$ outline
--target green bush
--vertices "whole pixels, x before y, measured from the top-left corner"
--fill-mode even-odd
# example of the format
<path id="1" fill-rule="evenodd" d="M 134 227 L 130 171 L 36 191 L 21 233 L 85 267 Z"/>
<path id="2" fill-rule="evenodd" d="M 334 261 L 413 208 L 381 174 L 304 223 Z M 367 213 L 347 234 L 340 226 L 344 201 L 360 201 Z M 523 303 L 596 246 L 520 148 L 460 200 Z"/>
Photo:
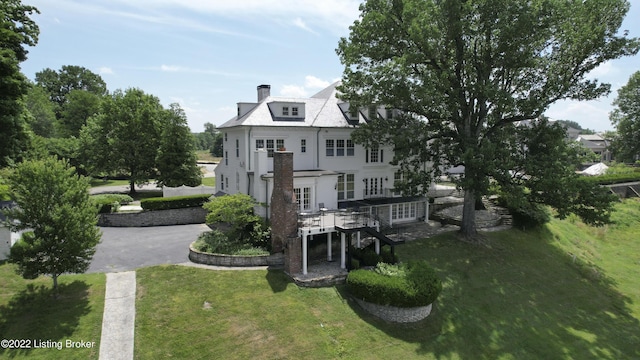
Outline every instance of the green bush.
<path id="1" fill-rule="evenodd" d="M 128 204 L 134 200 L 128 195 L 122 194 L 99 194 L 97 195 L 92 195 L 91 199 L 98 207 L 99 213 L 109 213 L 117 211 L 120 205 Z"/>
<path id="2" fill-rule="evenodd" d="M 355 270 L 350 272 L 347 278 L 347 290 L 355 297 L 371 303 L 399 307 L 410 307 L 425 306 L 434 302 L 442 290 L 442 284 L 432 268 L 424 261 L 410 262 L 405 265 L 378 265 L 375 271 L 363 270 Z"/>
<path id="3" fill-rule="evenodd" d="M 181 196 L 167 197 L 159 197 L 143 199 L 141 201 L 141 207 L 145 210 L 162 210 L 195 207 L 202 207 L 209 199 L 212 195 L 204 194 L 198 194 L 194 195 Z"/>
<path id="4" fill-rule="evenodd" d="M 396 254 L 392 254 L 391 249 L 391 247 L 387 246 L 383 247 L 382 248 L 380 254 L 382 262 L 384 263 L 391 264 L 397 264 L 398 262 L 398 258 Z"/>
<path id="5" fill-rule="evenodd" d="M 508 208 L 513 217 L 514 226 L 522 228 L 532 228 L 540 226 L 550 221 L 551 217 L 547 207 L 541 204 L 527 202 L 516 208 Z"/>
<path id="6" fill-rule="evenodd" d="M 369 247 L 363 249 L 361 257 L 362 265 L 363 266 L 376 266 L 379 262 L 383 261 L 382 260 L 381 256 L 376 253 L 374 249 L 373 249 Z"/>
<path id="7" fill-rule="evenodd" d="M 263 248 L 255 247 L 250 244 L 234 242 L 225 234 L 221 231 L 216 229 L 212 231 L 201 234 L 197 240 L 193 244 L 194 248 L 199 251 L 208 253 L 217 254 L 237 255 L 250 256 L 267 255 L 270 253 Z"/>

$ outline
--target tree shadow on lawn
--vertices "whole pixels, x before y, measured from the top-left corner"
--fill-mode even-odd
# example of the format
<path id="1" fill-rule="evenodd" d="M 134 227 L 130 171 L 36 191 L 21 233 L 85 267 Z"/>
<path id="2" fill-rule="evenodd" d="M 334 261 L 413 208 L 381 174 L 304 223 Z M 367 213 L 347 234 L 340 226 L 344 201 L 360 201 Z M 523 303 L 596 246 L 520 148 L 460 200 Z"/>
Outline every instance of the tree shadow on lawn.
<path id="1" fill-rule="evenodd" d="M 431 263 L 443 280 L 444 288 L 428 319 L 412 324 L 395 324 L 386 322 L 366 313 L 353 301 L 348 302 L 363 319 L 391 336 L 407 342 L 420 344 L 416 352 L 422 355 L 431 354 L 437 358 L 494 359 L 502 356 L 519 359 L 562 358 L 599 359 L 617 359 L 640 358 L 640 321 L 632 315 L 629 305 L 633 300 L 618 291 L 614 280 L 606 276 L 603 270 L 577 264 L 571 256 L 552 245 L 553 235 L 545 229 L 532 232 L 503 232 L 487 235 L 489 247 L 475 246 L 457 241 L 452 234 L 408 243 L 397 249 L 401 260 L 424 259 Z"/>
<path id="2" fill-rule="evenodd" d="M 79 324 L 79 320 L 90 312 L 89 297 L 89 287 L 85 282 L 77 280 L 70 283 L 59 284 L 58 298 L 54 297 L 51 286 L 28 284 L 24 290 L 14 295 L 10 301 L 5 305 L 0 306 L 0 339 L 22 339 L 31 340 L 31 349 L 8 349 L 0 348 L 0 357 L 12 358 L 18 356 L 29 355 L 38 341 L 63 341 L 71 336 Z"/>
<path id="3" fill-rule="evenodd" d="M 266 279 L 269 285 L 274 293 L 278 293 L 282 292 L 286 290 L 289 284 L 293 283 L 293 280 L 286 274 L 284 272 L 282 268 L 275 268 L 269 267 L 267 270 Z"/>

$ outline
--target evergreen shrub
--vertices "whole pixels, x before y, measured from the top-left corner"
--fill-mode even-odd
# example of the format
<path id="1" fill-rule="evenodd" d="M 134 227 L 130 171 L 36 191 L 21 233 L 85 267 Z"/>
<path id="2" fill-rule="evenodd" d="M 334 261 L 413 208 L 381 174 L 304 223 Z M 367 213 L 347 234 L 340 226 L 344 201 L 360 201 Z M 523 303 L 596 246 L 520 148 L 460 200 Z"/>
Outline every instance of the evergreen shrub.
<path id="1" fill-rule="evenodd" d="M 168 197 L 159 197 L 143 199 L 141 201 L 141 207 L 145 210 L 162 210 L 195 207 L 200 207 L 208 201 L 211 195 L 207 194 L 195 194 L 197 195 L 192 195 Z"/>

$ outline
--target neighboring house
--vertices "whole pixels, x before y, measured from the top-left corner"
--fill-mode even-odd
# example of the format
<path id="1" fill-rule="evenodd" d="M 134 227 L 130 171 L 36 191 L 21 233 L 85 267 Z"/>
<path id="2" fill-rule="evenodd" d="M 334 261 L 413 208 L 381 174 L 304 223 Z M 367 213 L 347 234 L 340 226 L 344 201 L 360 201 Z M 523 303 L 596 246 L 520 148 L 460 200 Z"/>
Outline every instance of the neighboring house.
<path id="1" fill-rule="evenodd" d="M 287 98 L 270 96 L 270 85 L 258 85 L 258 98 L 256 103 L 241 102 L 237 104 L 237 115 L 217 128 L 223 135 L 223 158 L 215 169 L 217 189 L 227 194 L 244 193 L 267 205 L 261 215 L 270 218 L 269 204 L 273 190 L 273 151 L 284 150 L 293 152 L 294 170 L 294 190 L 298 204 L 299 212 L 304 213 L 343 208 L 355 208 L 379 217 L 382 224 L 390 224 L 424 219 L 428 209 L 427 199 L 423 197 L 405 197 L 394 191 L 394 182 L 402 178 L 398 168 L 389 164 L 393 157 L 392 149 L 388 147 L 372 148 L 368 149 L 351 141 L 351 134 L 357 126 L 378 118 L 394 116 L 394 111 L 383 107 L 353 108 L 336 97 L 337 82 L 309 98 Z"/>
<path id="2" fill-rule="evenodd" d="M 609 141 L 602 136 L 597 134 L 580 134 L 575 140 L 580 142 L 587 148 L 591 150 L 596 154 L 600 156 L 602 162 L 610 162 L 612 159 L 612 155 L 609 149 Z"/>
<path id="3" fill-rule="evenodd" d="M 7 220 L 2 210 L 10 208 L 14 206 L 14 203 L 10 201 L 0 201 L 0 261 L 4 260 L 8 258 L 9 253 L 12 243 L 12 234 L 10 230 L 6 225 Z"/>

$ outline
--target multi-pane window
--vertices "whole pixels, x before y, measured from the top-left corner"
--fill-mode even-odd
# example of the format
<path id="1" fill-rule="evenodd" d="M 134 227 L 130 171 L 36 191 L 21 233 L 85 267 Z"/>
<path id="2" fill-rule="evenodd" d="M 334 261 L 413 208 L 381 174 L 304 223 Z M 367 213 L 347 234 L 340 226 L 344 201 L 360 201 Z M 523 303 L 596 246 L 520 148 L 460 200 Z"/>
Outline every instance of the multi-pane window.
<path id="1" fill-rule="evenodd" d="M 256 139 L 256 149 L 265 148 L 265 141 L 266 143 L 266 149 L 268 153 L 268 157 L 273 157 L 273 154 L 276 149 L 279 149 L 284 148 L 284 139 Z"/>
<path id="2" fill-rule="evenodd" d="M 326 142 L 326 156 L 334 156 L 335 147 L 335 143 L 333 139 L 327 139 Z"/>
<path id="3" fill-rule="evenodd" d="M 292 107 L 292 116 L 298 116 L 299 110 L 298 112 L 298 107 Z"/>
<path id="4" fill-rule="evenodd" d="M 345 140 L 343 139 L 339 139 L 337 140 L 336 141 L 336 156 L 344 156 L 345 152 Z"/>
<path id="5" fill-rule="evenodd" d="M 397 189 L 398 184 L 403 180 L 403 175 L 401 171 L 396 171 L 394 174 L 394 189 Z M 398 190 L 394 190 L 394 195 L 401 195 L 401 192 Z"/>
<path id="6" fill-rule="evenodd" d="M 224 156 L 225 161 L 225 165 L 228 165 L 228 151 L 225 151 Z"/>
<path id="7" fill-rule="evenodd" d="M 366 159 L 365 159 L 367 163 L 376 163 L 380 162 L 380 163 L 384 162 L 383 157 L 383 150 L 378 148 L 377 146 L 374 146 L 369 149 L 366 150 L 366 156 L 365 154 Z"/>
<path id="8" fill-rule="evenodd" d="M 378 196 L 382 196 L 384 194 L 383 187 L 383 178 L 366 178 L 364 179 L 365 187 L 365 196 L 374 197 Z"/>
<path id="9" fill-rule="evenodd" d="M 311 201 L 310 197 L 311 193 L 311 188 L 309 187 L 308 187 L 301 188 L 294 188 L 294 191 L 298 208 L 300 211 L 309 210 L 311 209 Z"/>
<path id="10" fill-rule="evenodd" d="M 236 157 L 239 157 L 239 139 L 236 139 L 235 143 L 236 147 Z"/>
<path id="11" fill-rule="evenodd" d="M 341 157 L 348 156 L 354 156 L 354 144 L 352 140 L 348 139 L 326 139 L 326 156 L 337 156 Z"/>
<path id="12" fill-rule="evenodd" d="M 286 106 L 282 108 L 282 115 L 284 116 L 288 116 L 289 114 L 289 107 Z"/>
<path id="13" fill-rule="evenodd" d="M 354 174 L 347 174 L 343 175 L 339 175 L 338 178 L 337 191 L 338 189 L 338 200 L 344 200 L 353 199 L 355 195 L 354 187 L 355 183 L 354 178 L 355 178 Z"/>
<path id="14" fill-rule="evenodd" d="M 301 139 L 300 143 L 301 147 L 301 151 L 302 153 L 306 153 L 306 139 Z"/>
<path id="15" fill-rule="evenodd" d="M 392 204 L 392 220 L 411 219 L 416 219 L 416 203 L 402 203 L 400 204 Z"/>
<path id="16" fill-rule="evenodd" d="M 220 176 L 220 190 L 224 190 L 225 187 L 224 176 Z"/>

